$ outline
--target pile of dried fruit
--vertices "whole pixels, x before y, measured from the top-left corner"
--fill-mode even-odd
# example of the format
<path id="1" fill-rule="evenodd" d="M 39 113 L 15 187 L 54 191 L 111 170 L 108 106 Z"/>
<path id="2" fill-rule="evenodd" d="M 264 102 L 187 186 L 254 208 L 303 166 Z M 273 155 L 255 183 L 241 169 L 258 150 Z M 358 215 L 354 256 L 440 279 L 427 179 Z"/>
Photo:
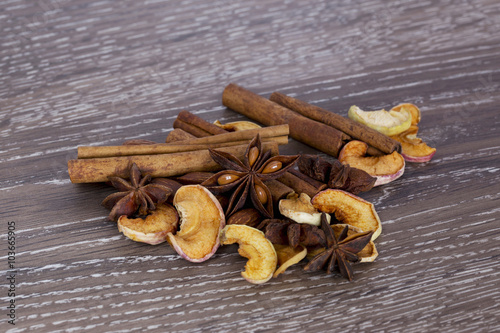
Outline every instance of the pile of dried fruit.
<path id="1" fill-rule="evenodd" d="M 79 147 L 79 160 L 73 160 L 68 163 L 71 180 L 75 182 L 107 181 L 118 190 L 104 199 L 103 206 L 111 210 L 108 219 L 117 222 L 119 231 L 132 240 L 155 245 L 167 241 L 177 253 L 187 260 L 197 263 L 205 261 L 215 254 L 220 245 L 239 243 L 238 254 L 249 259 L 241 276 L 252 283 L 259 284 L 279 275 L 292 265 L 308 259 L 304 271 L 325 270 L 329 273 L 336 271 L 349 280 L 353 278 L 352 262 L 373 262 L 378 255 L 374 242 L 381 232 L 381 222 L 373 204 L 360 198 L 357 194 L 396 179 L 403 174 L 405 161 L 428 161 L 436 151 L 414 137 L 420 117 L 419 109 L 410 104 L 403 104 L 392 109 L 389 115 L 378 113 L 372 115 L 352 107 L 348 115 L 391 136 L 395 139 L 371 134 L 366 142 L 358 140 L 357 132 L 337 136 L 341 140 L 349 138 L 348 143 L 339 145 L 338 159 L 327 160 L 315 155 L 280 156 L 276 146 L 288 143 L 288 124 L 263 128 L 247 121 L 228 124 L 215 123 L 211 124 L 185 111 L 180 114 L 164 145 L 142 140 L 129 142 L 119 147 Z M 290 126 L 300 126 L 301 118 L 292 118 Z M 397 152 L 398 144 L 395 140 L 401 141 L 402 155 Z M 291 128 L 290 134 L 301 135 Z M 267 101 L 260 106 L 267 108 Z"/>

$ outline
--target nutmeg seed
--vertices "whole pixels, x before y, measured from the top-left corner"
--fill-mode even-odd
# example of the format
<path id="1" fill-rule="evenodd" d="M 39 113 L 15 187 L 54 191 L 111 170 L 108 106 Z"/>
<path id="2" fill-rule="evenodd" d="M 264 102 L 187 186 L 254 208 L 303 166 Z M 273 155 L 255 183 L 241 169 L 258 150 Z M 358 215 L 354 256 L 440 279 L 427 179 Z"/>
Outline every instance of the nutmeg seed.
<path id="1" fill-rule="evenodd" d="M 268 199 L 267 195 L 264 189 L 259 185 L 255 185 L 255 189 L 257 196 L 257 197 L 262 204 L 263 204 L 267 203 Z"/>
<path id="2" fill-rule="evenodd" d="M 240 177 L 236 175 L 232 174 L 223 174 L 217 179 L 217 183 L 220 185 L 224 185 L 229 184 L 239 179 Z"/>
<path id="3" fill-rule="evenodd" d="M 256 161 L 259 155 L 259 151 L 258 147 L 253 146 L 249 151 L 248 155 L 249 165 L 252 166 Z"/>
<path id="4" fill-rule="evenodd" d="M 280 161 L 276 161 L 276 160 L 271 162 L 266 165 L 262 172 L 264 174 L 275 172 L 281 169 L 282 168 L 282 164 Z"/>

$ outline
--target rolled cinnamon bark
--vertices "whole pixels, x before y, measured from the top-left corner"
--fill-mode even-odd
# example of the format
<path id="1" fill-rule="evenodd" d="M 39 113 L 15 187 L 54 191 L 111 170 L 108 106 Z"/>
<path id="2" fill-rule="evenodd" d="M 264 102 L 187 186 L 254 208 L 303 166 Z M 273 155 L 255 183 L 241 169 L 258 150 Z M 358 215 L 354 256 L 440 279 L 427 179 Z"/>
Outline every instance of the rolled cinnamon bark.
<path id="1" fill-rule="evenodd" d="M 206 143 L 185 143 L 181 142 L 177 144 L 159 144 L 137 145 L 113 146 L 84 146 L 78 147 L 78 158 L 81 159 L 95 158 L 112 157 L 125 156 L 165 154 L 201 150 L 211 148 L 215 149 L 227 147 L 247 144 L 252 140 L 249 139 L 243 140 L 224 142 Z M 288 136 L 283 136 L 261 138 L 261 142 L 275 142 L 279 145 L 283 145 L 288 143 Z"/>
<path id="2" fill-rule="evenodd" d="M 220 134 L 227 133 L 227 131 L 215 125 L 208 122 L 186 110 L 182 110 L 178 115 L 176 120 L 173 124 L 174 128 L 180 128 L 198 137 L 203 136 L 215 135 Z M 201 133 L 203 135 L 197 135 Z"/>
<path id="3" fill-rule="evenodd" d="M 337 156 L 339 151 L 345 140 L 349 140 L 351 138 L 344 133 L 332 127 L 308 118 L 243 88 L 235 84 L 229 84 L 225 89 L 222 96 L 222 103 L 227 107 L 265 125 L 270 125 L 289 124 L 290 128 L 290 136 L 295 139 L 311 146 L 330 155 Z"/>
<path id="4" fill-rule="evenodd" d="M 288 108 L 304 116 L 340 130 L 355 139 L 366 142 L 367 144 L 376 148 L 387 154 L 389 154 L 395 151 L 401 152 L 401 144 L 387 136 L 367 126 L 354 121 L 350 119 L 297 99 L 278 92 L 273 92 L 270 97 L 270 100 L 278 104 Z"/>
<path id="5" fill-rule="evenodd" d="M 199 150 L 195 151 L 167 154 L 147 155 L 101 158 L 68 160 L 68 169 L 70 180 L 74 183 L 106 182 L 109 176 L 127 177 L 130 163 L 136 163 L 142 173 L 149 174 L 153 177 L 168 177 L 181 175 L 189 172 L 202 171 L 215 171 L 220 169 L 220 166 L 214 162 L 208 150 Z M 231 153 L 242 160 L 248 145 L 238 145 L 240 146 L 227 147 L 218 149 L 218 150 Z M 263 142 L 263 149 L 267 150 L 270 149 L 273 155 L 278 155 L 278 145 L 273 142 Z"/>
<path id="6" fill-rule="evenodd" d="M 165 143 L 170 143 L 178 141 L 187 140 L 196 138 L 197 137 L 179 128 L 174 128 L 168 135 L 165 141 Z"/>
<path id="7" fill-rule="evenodd" d="M 325 189 L 328 185 L 321 183 L 320 186 L 315 186 L 318 184 L 313 184 L 299 175 L 293 173 L 289 171 L 279 178 L 277 180 L 281 182 L 287 186 L 293 189 L 296 193 L 300 194 L 301 193 L 305 193 L 311 197 L 311 198 L 317 193 L 323 189 Z M 301 174 L 304 176 L 306 175 Z"/>

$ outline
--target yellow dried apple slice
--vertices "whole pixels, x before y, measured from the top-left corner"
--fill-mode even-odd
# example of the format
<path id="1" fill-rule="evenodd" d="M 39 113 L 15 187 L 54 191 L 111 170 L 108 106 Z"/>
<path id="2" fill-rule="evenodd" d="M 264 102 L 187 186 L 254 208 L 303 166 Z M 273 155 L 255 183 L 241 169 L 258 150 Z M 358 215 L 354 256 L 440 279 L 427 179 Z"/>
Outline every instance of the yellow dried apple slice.
<path id="1" fill-rule="evenodd" d="M 168 233 L 173 232 L 177 229 L 179 218 L 176 209 L 172 206 L 168 204 L 159 204 L 152 213 L 144 218 L 129 218 L 125 215 L 121 216 L 117 221 L 118 229 L 121 232 L 127 237 L 135 241 L 155 245 L 159 244 L 165 241 Z"/>
<path id="2" fill-rule="evenodd" d="M 301 193 L 299 197 L 295 193 L 286 199 L 279 200 L 279 209 L 281 214 L 289 218 L 298 223 L 311 224 L 311 225 L 320 226 L 321 222 L 321 214 L 311 203 L 311 198 L 305 193 Z M 330 222 L 330 215 L 327 215 L 328 222 Z"/>
<path id="3" fill-rule="evenodd" d="M 278 260 L 276 252 L 272 243 L 267 239 L 262 231 L 245 225 L 227 225 L 221 232 L 220 236 L 222 245 L 226 245 L 235 243 L 239 244 L 238 252 L 242 256 L 249 259 L 245 266 L 245 270 L 240 274 L 248 281 L 255 284 L 261 284 L 266 282 L 271 279 L 276 269 Z"/>
<path id="4" fill-rule="evenodd" d="M 200 185 L 187 185 L 178 189 L 173 199 L 173 203 L 179 214 L 181 222 L 180 229 L 176 234 L 172 233 L 167 233 L 167 239 L 176 252 L 178 253 L 185 259 L 192 262 L 202 262 L 210 258 L 216 251 L 219 246 L 219 233 L 225 224 L 225 218 L 222 207 L 214 195 L 204 187 Z"/>
<path id="5" fill-rule="evenodd" d="M 403 108 L 398 111 L 391 110 L 391 111 L 382 110 L 370 111 L 364 111 L 354 105 L 348 110 L 348 117 L 357 122 L 361 123 L 382 133 L 389 136 L 391 135 L 395 135 L 404 131 L 410 127 L 412 121 L 412 117 L 410 112 Z"/>
<path id="6" fill-rule="evenodd" d="M 421 139 L 417 137 L 418 130 L 418 126 L 412 126 L 408 130 L 395 136 L 390 136 L 395 140 L 401 143 L 402 147 L 402 155 L 406 161 L 413 162 L 426 162 L 430 161 L 436 152 L 436 148 L 431 148 Z"/>
<path id="7" fill-rule="evenodd" d="M 378 252 L 374 243 L 372 239 L 361 251 L 357 253 L 360 260 L 359 262 L 373 262 L 378 256 Z M 346 225 L 348 227 L 348 237 L 355 234 L 364 232 L 362 230 L 356 227 L 350 225 L 344 224 L 334 224 L 330 226 L 333 228 L 336 237 L 338 237 Z M 325 250 L 324 248 L 316 248 L 308 251 L 307 256 L 309 258 L 313 257 Z"/>
<path id="8" fill-rule="evenodd" d="M 277 254 L 278 262 L 278 267 L 272 276 L 275 278 L 285 271 L 289 267 L 300 262 L 300 261 L 306 257 L 307 253 L 307 248 L 301 245 L 294 247 L 286 245 L 273 244 Z"/>
<path id="9" fill-rule="evenodd" d="M 419 109 L 416 105 L 409 103 L 403 103 L 393 107 L 390 111 L 393 111 L 400 112 L 404 110 L 408 111 L 411 115 L 412 120 L 411 121 L 411 125 L 416 125 L 420 122 L 421 118 L 421 113 Z"/>
<path id="10" fill-rule="evenodd" d="M 373 241 L 380 235 L 382 228 L 380 219 L 375 209 L 373 204 L 348 192 L 335 189 L 327 189 L 315 195 L 311 201 L 314 207 L 321 211 L 329 214 L 334 213 L 336 218 L 343 223 L 356 227 L 364 231 L 374 231 L 372 238 Z"/>
<path id="11" fill-rule="evenodd" d="M 365 142 L 354 140 L 345 144 L 340 153 L 338 158 L 341 163 L 348 164 L 354 168 L 360 169 L 366 172 L 371 176 L 377 178 L 374 186 L 386 184 L 399 178 L 404 174 L 405 166 L 405 160 L 402 155 L 395 151 L 391 154 L 379 156 L 365 156 L 368 146 Z"/>
<path id="12" fill-rule="evenodd" d="M 213 123 L 217 126 L 231 132 L 252 129 L 261 128 L 261 126 L 255 123 L 248 121 L 241 121 L 231 122 L 224 124 L 223 124 L 218 120 L 217 120 Z"/>

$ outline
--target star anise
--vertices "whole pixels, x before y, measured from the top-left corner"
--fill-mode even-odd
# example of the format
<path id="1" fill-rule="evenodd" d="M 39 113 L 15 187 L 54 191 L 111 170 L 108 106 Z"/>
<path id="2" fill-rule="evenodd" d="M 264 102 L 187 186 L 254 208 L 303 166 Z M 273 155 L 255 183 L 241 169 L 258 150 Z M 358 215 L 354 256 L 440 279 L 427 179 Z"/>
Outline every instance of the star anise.
<path id="1" fill-rule="evenodd" d="M 156 205 L 165 202 L 172 191 L 169 187 L 161 184 L 156 184 L 149 174 L 142 176 L 137 164 L 133 163 L 129 169 L 129 181 L 123 178 L 113 176 L 108 178 L 109 182 L 119 191 L 108 196 L 103 200 L 102 205 L 111 210 L 107 220 L 116 221 L 121 215 L 131 216 L 137 212 L 140 215 L 146 215 L 151 211 L 156 210 Z"/>
<path id="2" fill-rule="evenodd" d="M 325 234 L 324 244 L 325 250 L 314 257 L 309 262 L 303 269 L 307 271 L 315 271 L 326 268 L 328 275 L 335 269 L 339 271 L 341 275 L 351 281 L 353 277 L 353 271 L 350 263 L 359 261 L 358 253 L 368 244 L 372 237 L 373 231 L 369 231 L 348 236 L 348 225 L 344 228 L 337 239 L 332 228 L 328 222 L 323 212 L 321 219 L 321 228 Z"/>
<path id="3" fill-rule="evenodd" d="M 249 196 L 254 207 L 264 216 L 269 218 L 273 218 L 273 204 L 271 192 L 263 181 L 274 179 L 279 177 L 295 164 L 299 157 L 298 155 L 290 156 L 286 156 L 280 155 L 271 157 L 271 150 L 262 151 L 260 136 L 258 135 L 249 143 L 242 161 L 235 156 L 229 153 L 210 149 L 210 154 L 214 161 L 225 169 L 217 173 L 202 183 L 205 186 L 214 194 L 220 194 L 233 190 L 226 212 L 226 217 L 228 217 L 243 207 Z"/>

